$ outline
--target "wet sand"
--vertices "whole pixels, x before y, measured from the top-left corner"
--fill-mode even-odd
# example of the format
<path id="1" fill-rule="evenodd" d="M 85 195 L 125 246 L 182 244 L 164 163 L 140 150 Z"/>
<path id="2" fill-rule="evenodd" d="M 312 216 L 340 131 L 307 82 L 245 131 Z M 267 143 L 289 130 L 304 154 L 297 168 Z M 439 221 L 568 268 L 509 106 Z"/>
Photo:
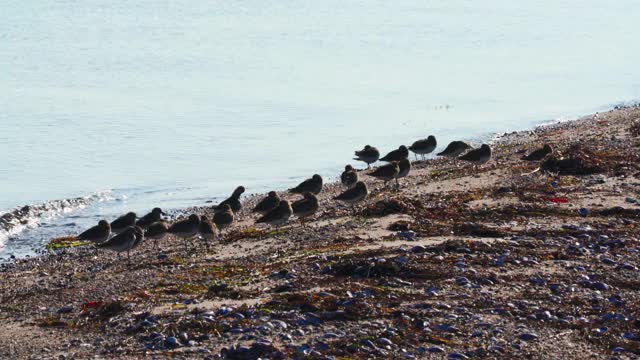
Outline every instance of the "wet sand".
<path id="1" fill-rule="evenodd" d="M 161 241 L 159 251 L 150 240 L 134 251 L 132 264 L 117 260 L 116 255 L 85 246 L 4 265 L 0 269 L 0 358 L 209 358 L 224 357 L 237 359 L 274 358 L 500 358 L 573 359 L 640 356 L 640 244 L 638 237 L 640 178 L 640 108 L 630 107 L 500 137 L 494 144 L 494 159 L 475 174 L 471 166 L 442 160 L 418 161 L 399 189 L 386 188 L 359 172 L 373 191 L 368 201 L 353 212 L 330 199 L 343 189 L 337 184 L 329 184 L 320 195 L 320 210 L 306 228 L 295 222 L 284 228 L 255 227 L 248 211 L 258 199 L 246 199 L 238 224 L 211 248 L 196 240 L 186 252 L 181 241 L 170 238 Z M 521 156 L 549 141 L 557 151 L 540 166 L 519 160 Z M 185 211 L 210 212 L 205 207 Z"/>

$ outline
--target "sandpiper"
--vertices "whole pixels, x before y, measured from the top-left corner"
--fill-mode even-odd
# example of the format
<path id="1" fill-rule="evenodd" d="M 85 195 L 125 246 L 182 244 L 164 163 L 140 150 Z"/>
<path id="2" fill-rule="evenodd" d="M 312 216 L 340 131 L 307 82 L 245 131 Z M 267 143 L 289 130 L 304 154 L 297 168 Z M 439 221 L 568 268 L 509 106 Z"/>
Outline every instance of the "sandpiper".
<path id="1" fill-rule="evenodd" d="M 136 238 L 130 250 L 132 250 L 136 248 L 143 242 L 145 238 L 144 236 L 144 232 L 142 228 L 138 226 L 135 226 L 134 229 Z"/>
<path id="2" fill-rule="evenodd" d="M 220 212 L 224 211 L 224 205 L 228 204 L 230 206 L 234 213 L 236 213 L 240 211 L 242 207 L 240 200 L 240 196 L 245 192 L 245 188 L 242 186 L 238 186 L 234 191 L 230 197 L 226 199 L 216 206 L 214 208 L 214 212 Z"/>
<path id="3" fill-rule="evenodd" d="M 379 160 L 380 154 L 378 149 L 370 145 L 366 145 L 363 149 L 355 152 L 356 157 L 354 160 L 362 161 L 366 163 L 368 168 L 370 168 L 370 164 L 374 163 Z"/>
<path id="4" fill-rule="evenodd" d="M 543 147 L 536 150 L 527 155 L 524 156 L 520 159 L 527 161 L 539 161 L 543 160 L 546 156 L 553 153 L 553 149 L 552 148 L 549 144 L 545 144 Z"/>
<path id="5" fill-rule="evenodd" d="M 391 163 L 381 166 L 377 168 L 372 172 L 366 175 L 374 177 L 380 180 L 384 181 L 386 187 L 388 182 L 395 179 L 398 175 L 400 170 L 398 162 L 391 162 Z"/>
<path id="6" fill-rule="evenodd" d="M 358 174 L 356 170 L 350 165 L 346 165 L 344 171 L 341 175 L 341 183 L 348 188 L 352 188 L 358 181 Z"/>
<path id="7" fill-rule="evenodd" d="M 323 184 L 323 180 L 321 176 L 316 174 L 310 178 L 304 181 L 294 188 L 288 190 L 290 193 L 303 194 L 306 192 L 310 192 L 314 194 L 318 194 L 321 192 Z"/>
<path id="8" fill-rule="evenodd" d="M 127 251 L 127 259 L 129 260 L 130 256 L 129 252 L 130 252 L 137 240 L 139 242 L 142 236 L 142 229 L 134 226 L 130 226 L 124 230 L 119 234 L 104 242 L 100 243 L 96 245 L 98 248 L 102 248 L 113 251 L 117 252 L 119 258 L 121 252 Z"/>
<path id="9" fill-rule="evenodd" d="M 214 239 L 215 237 L 216 226 L 206 215 L 202 215 L 198 230 L 200 237 L 204 239 L 206 244 L 207 249 L 209 246 L 208 241 Z"/>
<path id="10" fill-rule="evenodd" d="M 215 213 L 213 217 L 213 221 L 219 230 L 229 227 L 233 223 L 234 219 L 234 213 L 229 205 L 225 204 L 223 207 L 222 211 Z"/>
<path id="11" fill-rule="evenodd" d="M 111 223 L 111 228 L 112 232 L 117 233 L 118 233 L 126 229 L 131 226 L 135 226 L 136 220 L 136 214 L 134 212 L 130 212 L 118 218 Z"/>
<path id="12" fill-rule="evenodd" d="M 403 159 L 398 163 L 399 167 L 399 172 L 397 176 L 395 177 L 396 183 L 396 185 L 399 189 L 399 186 L 398 179 L 406 177 L 409 173 L 411 169 L 411 162 L 407 159 Z"/>
<path id="13" fill-rule="evenodd" d="M 253 212 L 263 215 L 277 207 L 280 201 L 279 195 L 274 191 L 270 191 L 267 196 L 258 203 L 253 210 Z"/>
<path id="14" fill-rule="evenodd" d="M 417 156 L 420 155 L 424 161 L 424 155 L 428 154 L 434 151 L 437 146 L 436 138 L 431 134 L 428 138 L 415 141 L 408 149 L 414 152 L 417 160 Z"/>
<path id="15" fill-rule="evenodd" d="M 409 154 L 408 148 L 406 146 L 402 145 L 399 148 L 390 152 L 382 158 L 381 157 L 380 161 L 390 162 L 395 161 L 400 161 L 400 160 L 408 158 Z"/>
<path id="16" fill-rule="evenodd" d="M 462 153 L 471 147 L 470 145 L 462 141 L 453 141 L 447 146 L 445 150 L 437 154 L 437 156 L 441 156 L 450 158 L 454 159 L 461 155 Z"/>
<path id="17" fill-rule="evenodd" d="M 89 241 L 96 243 L 101 243 L 107 240 L 111 233 L 111 227 L 109 223 L 104 220 L 100 220 L 98 225 L 94 226 L 83 232 L 79 235 L 77 237 L 78 240 L 82 240 Z"/>
<path id="18" fill-rule="evenodd" d="M 168 232 L 172 234 L 185 240 L 185 249 L 186 247 L 186 240 L 192 238 L 198 233 L 198 229 L 200 221 L 200 217 L 196 214 L 192 214 L 186 219 L 182 220 L 175 223 L 169 228 Z"/>
<path id="19" fill-rule="evenodd" d="M 141 218 L 136 222 L 136 225 L 145 228 L 156 222 L 160 221 L 162 219 L 162 215 L 167 215 L 159 208 L 154 208 L 152 211 Z"/>
<path id="20" fill-rule="evenodd" d="M 492 151 L 490 145 L 484 144 L 479 148 L 471 150 L 459 158 L 460 160 L 470 162 L 474 165 L 475 170 L 477 171 L 477 167 L 487 162 L 491 159 L 491 155 Z"/>
<path id="21" fill-rule="evenodd" d="M 281 200 L 278 206 L 274 209 L 257 220 L 256 223 L 266 223 L 278 227 L 286 223 L 293 213 L 293 211 L 289 202 L 285 200 Z"/>
<path id="22" fill-rule="evenodd" d="M 306 192 L 303 199 L 298 200 L 294 202 L 291 206 L 294 215 L 296 215 L 300 220 L 303 227 L 305 224 L 304 220 L 309 217 L 316 213 L 319 207 L 318 204 L 318 200 L 316 196 L 310 192 Z"/>
<path id="23" fill-rule="evenodd" d="M 145 235 L 146 238 L 154 240 L 154 247 L 157 247 L 157 241 L 163 239 L 167 234 L 169 230 L 169 226 L 166 222 L 162 221 L 158 221 L 150 225 L 146 228 Z"/>
<path id="24" fill-rule="evenodd" d="M 352 206 L 353 207 L 357 204 L 363 201 L 367 198 L 369 192 L 365 183 L 359 180 L 354 187 L 347 190 L 335 197 L 333 199 Z"/>

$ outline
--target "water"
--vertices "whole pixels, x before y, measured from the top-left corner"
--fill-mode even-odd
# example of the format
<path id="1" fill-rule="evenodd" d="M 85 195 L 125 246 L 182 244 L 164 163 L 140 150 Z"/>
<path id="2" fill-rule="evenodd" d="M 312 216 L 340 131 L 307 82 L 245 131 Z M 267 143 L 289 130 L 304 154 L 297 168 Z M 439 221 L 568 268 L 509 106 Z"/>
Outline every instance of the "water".
<path id="1" fill-rule="evenodd" d="M 0 213 L 28 204 L 41 204 L 51 200 L 90 196 L 86 205 L 42 212 L 10 234 L 0 234 L 0 256 L 29 254 L 51 236 L 73 233 L 104 216 L 110 217 L 130 209 L 142 213 L 157 205 L 168 209 L 200 204 L 223 197 L 240 183 L 255 193 L 284 188 L 314 173 L 335 178 L 354 150 L 370 142 L 385 151 L 429 134 L 437 135 L 441 145 L 455 138 L 481 139 L 492 133 L 519 129 L 550 120 L 574 117 L 640 98 L 640 75 L 637 71 L 640 9 L 635 1 L 595 1 L 543 0 L 530 4 L 505 0 L 397 1 L 138 1 L 4 0 L 0 20 L 0 156 Z"/>

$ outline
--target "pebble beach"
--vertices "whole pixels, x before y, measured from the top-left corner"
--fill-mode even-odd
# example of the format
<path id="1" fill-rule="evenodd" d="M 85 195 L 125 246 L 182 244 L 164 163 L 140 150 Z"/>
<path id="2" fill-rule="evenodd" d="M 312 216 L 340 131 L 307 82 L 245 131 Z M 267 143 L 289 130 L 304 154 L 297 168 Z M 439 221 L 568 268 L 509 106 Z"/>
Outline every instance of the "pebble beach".
<path id="1" fill-rule="evenodd" d="M 354 209 L 337 205 L 333 198 L 343 190 L 340 184 L 327 184 L 319 195 L 320 211 L 303 226 L 294 220 L 284 227 L 257 226 L 250 210 L 261 197 L 245 198 L 237 223 L 209 247 L 194 239 L 186 249 L 181 239 L 165 238 L 156 249 L 148 240 L 131 253 L 131 264 L 90 245 L 59 247 L 53 244 L 45 255 L 0 264 L 0 358 L 75 359 L 91 358 L 318 359 L 420 359 L 527 358 L 532 359 L 639 358 L 640 346 L 640 107 L 633 105 L 531 130 L 500 135 L 492 144 L 494 158 L 475 173 L 471 165 L 440 159 L 413 161 L 411 173 L 400 182 L 400 189 L 386 188 L 362 170 L 359 174 L 371 191 L 368 200 Z M 555 152 L 539 164 L 520 160 L 523 155 L 547 143 L 552 144 Z M 198 207 L 171 214 L 177 218 L 194 212 L 213 215 L 210 207 Z M 279 195 L 290 200 L 298 198 L 284 192 Z"/>

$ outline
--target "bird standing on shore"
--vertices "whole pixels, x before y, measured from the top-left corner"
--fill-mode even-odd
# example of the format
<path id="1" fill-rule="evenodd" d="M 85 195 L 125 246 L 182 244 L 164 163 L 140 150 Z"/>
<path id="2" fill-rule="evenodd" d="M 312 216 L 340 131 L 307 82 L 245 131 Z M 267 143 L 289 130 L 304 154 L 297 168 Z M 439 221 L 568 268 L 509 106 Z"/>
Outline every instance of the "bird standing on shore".
<path id="1" fill-rule="evenodd" d="M 215 237 L 216 226 L 206 215 L 202 215 L 199 225 L 198 231 L 201 238 L 205 240 L 206 247 L 209 248 L 209 240 L 213 240 Z"/>
<path id="2" fill-rule="evenodd" d="M 136 225 L 145 228 L 162 219 L 162 215 L 166 215 L 161 209 L 156 207 L 152 211 L 141 218 L 136 222 Z"/>
<path id="3" fill-rule="evenodd" d="M 181 238 L 185 241 L 185 250 L 187 246 L 186 240 L 194 237 L 198 233 L 198 229 L 200 221 L 200 217 L 196 214 L 191 214 L 188 218 L 177 222 L 172 225 L 171 226 L 168 231 L 169 233 Z"/>
<path id="4" fill-rule="evenodd" d="M 293 215 L 297 216 L 300 220 L 302 225 L 305 226 L 305 219 L 314 215 L 317 211 L 319 207 L 317 198 L 313 193 L 308 192 L 304 194 L 304 198 L 296 201 L 291 205 Z"/>
<path id="5" fill-rule="evenodd" d="M 471 150 L 464 155 L 459 158 L 460 160 L 469 162 L 473 164 L 476 171 L 477 172 L 479 166 L 488 162 L 491 158 L 492 151 L 490 146 L 484 143 L 480 148 Z"/>
<path id="6" fill-rule="evenodd" d="M 291 206 L 289 202 L 285 200 L 281 200 L 278 206 L 274 209 L 257 220 L 256 223 L 265 223 L 274 226 L 278 227 L 286 223 L 292 215 L 293 211 Z"/>
<path id="7" fill-rule="evenodd" d="M 350 165 L 346 165 L 344 171 L 341 175 L 341 183 L 348 188 L 352 188 L 358 181 L 358 174 L 356 170 Z"/>
<path id="8" fill-rule="evenodd" d="M 407 176 L 408 176 L 409 173 L 411 169 L 411 164 L 410 160 L 406 159 L 403 159 L 398 163 L 399 169 L 398 175 L 395 177 L 396 183 L 396 187 L 399 188 L 399 184 L 398 180 Z"/>
<path id="9" fill-rule="evenodd" d="M 381 157 L 380 161 L 390 162 L 397 161 L 408 158 L 409 154 L 409 151 L 407 147 L 403 145 L 402 144 L 399 148 L 390 152 L 382 158 Z"/>
<path id="10" fill-rule="evenodd" d="M 166 222 L 162 221 L 158 221 L 148 226 L 145 231 L 145 236 L 146 238 L 154 240 L 154 247 L 158 248 L 157 247 L 157 242 L 162 239 L 166 236 L 169 230 L 169 226 Z"/>
<path id="11" fill-rule="evenodd" d="M 258 203 L 253 210 L 254 213 L 258 213 L 263 215 L 277 207 L 280 201 L 279 195 L 274 191 L 270 191 L 267 196 Z"/>
<path id="12" fill-rule="evenodd" d="M 240 211 L 242 207 L 240 200 L 241 195 L 245 192 L 245 188 L 242 186 L 238 186 L 234 191 L 231 196 L 220 203 L 214 207 L 214 212 L 220 212 L 224 211 L 224 205 L 229 205 L 234 213 L 236 213 Z"/>
<path id="13" fill-rule="evenodd" d="M 358 181 L 354 187 L 347 190 L 343 192 L 333 199 L 348 205 L 355 209 L 355 205 L 365 200 L 369 193 L 366 185 L 363 181 Z"/>
<path id="14" fill-rule="evenodd" d="M 323 180 L 321 176 L 316 174 L 310 178 L 304 181 L 297 186 L 289 190 L 290 193 L 303 194 L 306 192 L 310 192 L 317 195 L 321 192 L 323 184 Z"/>
<path id="15" fill-rule="evenodd" d="M 428 154 L 434 151 L 437 146 L 436 138 L 431 134 L 428 138 L 415 141 L 408 149 L 414 152 L 417 159 L 420 154 L 423 161 L 425 159 L 424 155 Z"/>
<path id="16" fill-rule="evenodd" d="M 101 243 L 109 239 L 109 237 L 111 234 L 111 227 L 109 223 L 104 220 L 100 220 L 98 225 L 92 227 L 82 233 L 76 237 L 79 240 L 90 241 L 94 243 Z"/>
<path id="17" fill-rule="evenodd" d="M 370 164 L 374 163 L 379 160 L 380 154 L 378 149 L 370 145 L 366 145 L 363 149 L 355 152 L 356 158 L 355 156 L 354 160 L 362 161 L 366 163 L 368 168 L 370 168 Z"/>
<path id="18" fill-rule="evenodd" d="M 437 156 L 447 157 L 453 159 L 457 158 L 459 156 L 468 149 L 472 148 L 470 145 L 462 141 L 452 141 L 445 149 L 445 150 L 437 154 Z"/>
<path id="19" fill-rule="evenodd" d="M 141 228 L 136 226 L 130 226 L 124 230 L 119 234 L 106 241 L 96 245 L 97 247 L 117 252 L 119 260 L 121 252 L 127 251 L 127 259 L 129 262 L 130 256 L 130 251 L 136 243 L 141 241 L 143 237 L 143 232 Z"/>
<path id="20" fill-rule="evenodd" d="M 379 180 L 383 180 L 386 188 L 388 182 L 395 179 L 399 175 L 400 170 L 398 162 L 391 162 L 391 163 L 381 166 L 377 168 L 372 172 L 366 175 L 374 177 Z"/>
<path id="21" fill-rule="evenodd" d="M 228 204 L 224 204 L 222 211 L 215 213 L 213 217 L 213 222 L 220 231 L 228 227 L 233 223 L 234 219 L 234 212 Z"/>
<path id="22" fill-rule="evenodd" d="M 543 160 L 546 156 L 553 153 L 553 149 L 552 148 L 549 144 L 545 144 L 543 147 L 538 149 L 534 151 L 529 154 L 522 157 L 521 160 L 530 161 L 539 161 Z"/>
<path id="23" fill-rule="evenodd" d="M 130 212 L 118 218 L 111 223 L 111 232 L 118 233 L 128 228 L 128 227 L 135 226 L 137 216 L 134 212 Z"/>

